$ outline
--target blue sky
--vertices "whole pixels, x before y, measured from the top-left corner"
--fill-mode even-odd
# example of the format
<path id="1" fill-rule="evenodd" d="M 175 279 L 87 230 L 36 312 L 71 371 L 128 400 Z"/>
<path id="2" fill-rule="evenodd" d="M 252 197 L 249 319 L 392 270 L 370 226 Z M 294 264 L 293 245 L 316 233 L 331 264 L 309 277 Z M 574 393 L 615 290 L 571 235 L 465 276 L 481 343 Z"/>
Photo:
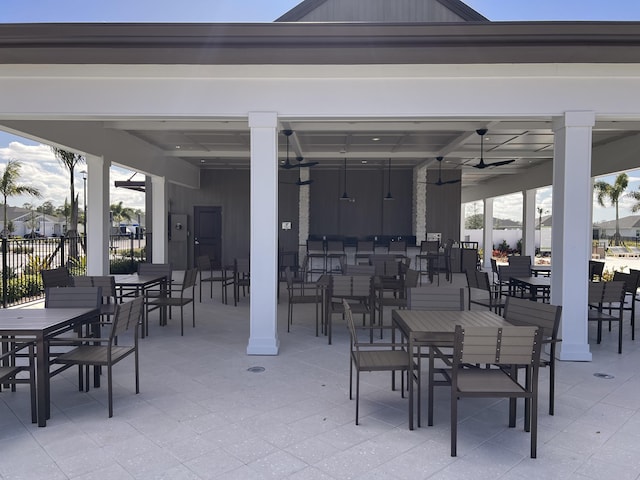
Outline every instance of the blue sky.
<path id="1" fill-rule="evenodd" d="M 0 23 L 65 22 L 271 22 L 298 4 L 299 0 L 110 0 L 103 1 L 86 0 L 0 0 Z M 468 5 L 493 21 L 640 21 L 640 0 L 464 0 Z M 62 204 L 67 193 L 67 178 L 64 171 L 56 167 L 55 160 L 46 146 L 0 131 L 0 165 L 10 158 L 19 158 L 26 164 L 23 168 L 24 177 L 29 179 L 43 191 L 44 199 L 57 198 L 54 204 Z M 512 195 L 496 201 L 494 208 L 495 215 L 504 218 L 516 218 L 521 216 L 522 209 L 519 195 Z M 134 208 L 144 208 L 143 194 L 113 189 L 110 203 L 121 201 Z M 613 219 L 613 209 L 594 206 L 594 221 Z M 550 210 L 551 204 L 549 189 L 538 193 L 540 205 L 546 210 Z M 630 178 L 629 189 L 637 190 L 640 184 L 640 171 L 629 172 Z M 132 172 L 112 168 L 112 180 L 128 178 Z M 629 214 L 630 202 L 623 200 L 621 207 L 621 216 Z M 10 204 L 21 205 L 27 201 L 42 202 L 27 198 L 15 198 Z M 615 176 L 604 177 L 604 181 L 613 183 Z M 82 180 L 80 174 L 76 187 L 82 189 Z"/>
<path id="2" fill-rule="evenodd" d="M 299 0 L 110 0 L 103 1 L 78 0 L 1 0 L 0 23 L 35 22 L 270 22 L 298 4 Z M 467 4 L 493 21 L 544 20 L 640 20 L 640 0 L 465 0 Z"/>

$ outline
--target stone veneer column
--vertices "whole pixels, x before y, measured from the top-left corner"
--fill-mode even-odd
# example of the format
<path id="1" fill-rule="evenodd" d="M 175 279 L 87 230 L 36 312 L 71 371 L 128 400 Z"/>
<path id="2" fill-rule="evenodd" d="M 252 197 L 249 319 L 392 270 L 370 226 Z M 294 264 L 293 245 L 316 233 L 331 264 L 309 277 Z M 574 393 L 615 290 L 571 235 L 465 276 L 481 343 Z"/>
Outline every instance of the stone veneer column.
<path id="1" fill-rule="evenodd" d="M 302 186 L 298 188 L 299 192 L 298 232 L 299 258 L 301 262 L 306 254 L 306 242 L 309 236 L 310 218 L 310 186 Z M 305 181 L 310 179 L 310 168 L 305 168 L 300 170 L 300 180 Z"/>
<path id="2" fill-rule="evenodd" d="M 418 248 L 420 245 L 422 240 L 426 240 L 426 182 L 426 174 L 427 168 L 426 163 L 424 163 L 413 168 L 413 233 L 416 237 L 416 241 Z"/>

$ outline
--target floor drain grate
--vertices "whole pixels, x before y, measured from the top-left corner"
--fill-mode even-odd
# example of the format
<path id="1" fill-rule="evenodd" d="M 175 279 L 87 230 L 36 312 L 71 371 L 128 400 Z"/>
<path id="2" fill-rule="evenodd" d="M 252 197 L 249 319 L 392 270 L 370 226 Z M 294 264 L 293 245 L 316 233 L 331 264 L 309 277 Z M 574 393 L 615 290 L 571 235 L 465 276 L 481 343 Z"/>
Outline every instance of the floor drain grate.
<path id="1" fill-rule="evenodd" d="M 594 373 L 594 376 L 598 378 L 608 379 L 612 379 L 615 378 L 614 376 L 609 374 L 603 373 Z"/>
<path id="2" fill-rule="evenodd" d="M 259 366 L 248 367 L 247 371 L 254 373 L 260 373 L 265 371 L 265 368 L 260 366 Z"/>

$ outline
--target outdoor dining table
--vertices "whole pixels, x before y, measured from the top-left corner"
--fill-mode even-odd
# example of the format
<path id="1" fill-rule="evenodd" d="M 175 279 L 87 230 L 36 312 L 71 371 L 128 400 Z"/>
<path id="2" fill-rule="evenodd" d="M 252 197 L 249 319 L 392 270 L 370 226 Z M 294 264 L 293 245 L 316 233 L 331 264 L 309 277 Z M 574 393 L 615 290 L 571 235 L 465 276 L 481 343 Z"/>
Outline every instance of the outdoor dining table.
<path id="1" fill-rule="evenodd" d="M 539 300 L 548 301 L 550 297 L 551 280 L 550 277 L 543 277 L 532 276 L 528 277 L 510 277 L 510 290 L 512 293 L 515 289 L 520 288 L 528 291 L 530 300 L 535 301 Z"/>
<path id="2" fill-rule="evenodd" d="M 419 348 L 431 345 L 440 346 L 445 346 L 453 344 L 456 324 L 465 327 L 490 326 L 504 326 L 509 324 L 503 317 L 490 311 L 434 311 L 412 310 L 392 310 L 392 322 L 408 341 L 409 352 L 413 353 L 409 357 L 409 362 L 413 362 L 413 355 Z M 414 397 L 414 380 L 409 380 L 409 428 L 413 431 Z M 429 398 L 429 417 L 431 420 L 433 413 L 433 404 Z M 420 414 L 420 405 L 418 405 L 418 417 Z M 409 363 L 409 372 L 411 367 Z"/>
<path id="3" fill-rule="evenodd" d="M 98 318 L 100 313 L 99 309 L 83 308 L 50 308 L 18 309 L 0 309 L 0 337 L 16 337 L 25 341 L 34 341 L 36 349 L 36 390 L 38 427 L 46 427 L 46 421 L 50 416 L 49 385 L 49 375 L 48 340 L 55 336 L 73 329 L 79 325 L 91 322 Z"/>

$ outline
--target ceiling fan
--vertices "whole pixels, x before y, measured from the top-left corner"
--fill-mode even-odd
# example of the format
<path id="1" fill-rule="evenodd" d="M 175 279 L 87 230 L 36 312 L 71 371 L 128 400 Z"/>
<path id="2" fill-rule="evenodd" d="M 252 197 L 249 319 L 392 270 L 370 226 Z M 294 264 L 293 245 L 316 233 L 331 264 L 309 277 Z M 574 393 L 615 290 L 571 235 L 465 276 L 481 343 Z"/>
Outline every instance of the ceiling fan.
<path id="1" fill-rule="evenodd" d="M 298 157 L 297 159 L 298 163 L 296 164 L 292 163 L 289 158 L 289 137 L 293 134 L 293 130 L 283 130 L 282 132 L 286 137 L 286 145 L 287 153 L 285 162 L 281 166 L 281 168 L 286 169 L 292 169 L 297 168 L 310 167 L 314 166 L 318 164 L 318 162 L 309 162 L 303 163 L 303 157 Z"/>
<path id="2" fill-rule="evenodd" d="M 453 184 L 461 182 L 461 179 L 455 179 L 451 180 L 443 181 L 441 175 L 441 168 L 444 157 L 440 156 L 435 158 L 439 162 L 438 175 L 438 180 L 435 182 L 423 182 L 432 185 L 440 186 L 444 185 Z"/>
<path id="3" fill-rule="evenodd" d="M 483 146 L 484 136 L 487 132 L 486 127 L 481 129 L 477 129 L 476 132 L 481 138 L 481 156 L 480 161 L 477 165 L 473 165 L 474 168 L 483 169 L 489 167 L 501 166 L 509 164 L 515 162 L 515 159 L 490 163 L 485 163 L 483 157 Z"/>

